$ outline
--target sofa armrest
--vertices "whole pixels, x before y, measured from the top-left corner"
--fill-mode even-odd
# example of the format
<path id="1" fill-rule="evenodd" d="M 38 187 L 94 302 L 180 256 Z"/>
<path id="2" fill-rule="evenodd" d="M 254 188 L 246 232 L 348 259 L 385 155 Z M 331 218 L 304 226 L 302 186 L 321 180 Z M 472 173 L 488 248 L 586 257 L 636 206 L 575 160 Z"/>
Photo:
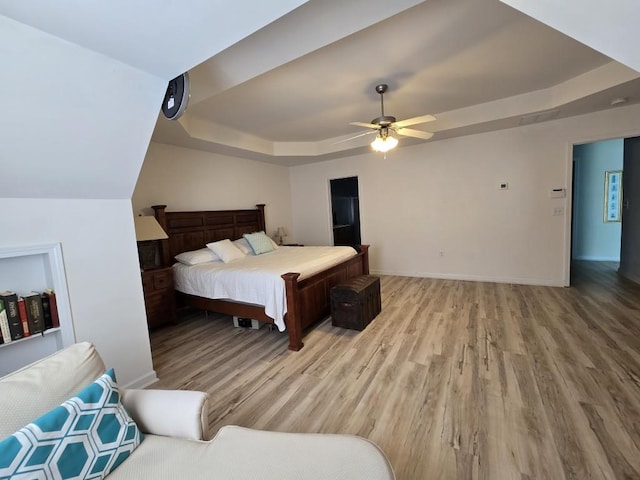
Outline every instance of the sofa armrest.
<path id="1" fill-rule="evenodd" d="M 208 397 L 206 393 L 202 392 L 182 390 L 121 389 L 121 401 L 126 410 L 142 431 L 149 434 L 198 440 L 206 440 L 208 436 Z"/>

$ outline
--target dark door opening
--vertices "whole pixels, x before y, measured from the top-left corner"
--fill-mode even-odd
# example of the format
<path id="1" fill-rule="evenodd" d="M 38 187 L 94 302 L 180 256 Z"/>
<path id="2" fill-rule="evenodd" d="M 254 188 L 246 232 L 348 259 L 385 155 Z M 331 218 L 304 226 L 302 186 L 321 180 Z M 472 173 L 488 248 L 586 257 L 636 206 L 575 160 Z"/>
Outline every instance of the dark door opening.
<path id="1" fill-rule="evenodd" d="M 359 245 L 361 241 L 358 184 L 358 177 L 346 177 L 348 178 L 334 179 L 330 180 L 332 217 L 333 235 L 334 245 L 345 245 L 350 246 Z"/>
<path id="2" fill-rule="evenodd" d="M 640 182 L 640 137 L 625 138 L 624 149 L 622 220 L 623 218 L 620 262 L 619 273 L 628 279 L 640 284 L 640 190 L 638 186 Z"/>
<path id="3" fill-rule="evenodd" d="M 637 207 L 640 202 L 637 198 L 638 190 L 636 186 L 640 177 L 640 136 L 626 139 L 621 138 L 573 146 L 573 188 L 571 242 L 571 261 L 609 262 L 621 275 L 640 283 L 640 257 L 636 245 L 640 244 L 640 218 Z M 617 221 L 607 218 L 604 208 L 606 173 L 621 171 L 623 185 L 622 192 L 621 215 Z"/>

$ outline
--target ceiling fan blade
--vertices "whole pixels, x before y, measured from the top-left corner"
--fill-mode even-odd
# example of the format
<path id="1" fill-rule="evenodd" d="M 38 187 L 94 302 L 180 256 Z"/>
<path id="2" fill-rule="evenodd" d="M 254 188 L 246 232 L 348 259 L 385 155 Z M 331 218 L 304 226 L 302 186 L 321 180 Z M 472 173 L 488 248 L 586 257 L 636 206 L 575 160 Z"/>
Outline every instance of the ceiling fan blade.
<path id="1" fill-rule="evenodd" d="M 397 128 L 403 128 L 407 126 L 429 122 L 437 119 L 432 115 L 422 115 L 424 116 L 416 117 L 412 118 L 395 122 L 393 125 Z"/>
<path id="2" fill-rule="evenodd" d="M 373 124 L 369 123 L 356 122 L 352 122 L 348 124 L 350 125 L 357 126 L 366 128 L 377 129 L 375 130 L 380 129 L 380 125 Z"/>
<path id="3" fill-rule="evenodd" d="M 333 145 L 349 141 L 353 140 L 357 138 L 375 133 L 377 133 L 373 131 L 369 131 L 367 132 L 361 133 L 357 135 L 341 140 L 331 143 L 331 145 Z"/>
<path id="4" fill-rule="evenodd" d="M 394 130 L 400 135 L 406 136 L 423 139 L 427 140 L 431 138 L 434 134 L 430 132 L 426 132 L 412 129 L 404 128 L 399 128 Z"/>

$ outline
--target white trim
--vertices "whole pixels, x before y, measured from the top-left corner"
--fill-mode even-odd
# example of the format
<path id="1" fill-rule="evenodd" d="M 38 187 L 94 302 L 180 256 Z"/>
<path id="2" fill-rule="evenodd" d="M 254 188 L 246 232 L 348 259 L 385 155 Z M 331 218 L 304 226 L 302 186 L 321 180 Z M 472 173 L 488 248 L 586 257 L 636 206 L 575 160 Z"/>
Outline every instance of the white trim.
<path id="1" fill-rule="evenodd" d="M 331 181 L 355 177 L 357 179 L 358 187 L 358 199 L 360 238 L 361 243 L 363 243 L 362 218 L 362 211 L 361 206 L 363 202 L 361 202 L 361 186 L 359 174 L 355 173 L 351 174 L 342 174 L 338 176 L 327 176 L 326 179 L 327 191 L 326 189 L 328 208 L 328 214 L 329 240 L 328 245 L 334 245 L 333 224 L 333 211 L 331 187 Z"/>
<path id="2" fill-rule="evenodd" d="M 375 270 L 371 270 L 371 274 L 378 275 L 383 275 L 439 279 L 448 280 L 481 282 L 515 284 L 538 286 L 565 287 L 562 281 L 546 279 L 507 277 L 495 277 L 478 275 L 456 274 L 448 274 L 424 272 L 414 272 L 410 273 L 398 272 Z"/>
<path id="3" fill-rule="evenodd" d="M 570 286 L 571 246 L 573 214 L 573 168 L 574 146 L 584 144 L 615 139 L 623 139 L 640 136 L 640 129 L 636 128 L 615 133 L 611 132 L 595 136 L 578 138 L 567 141 L 566 169 L 567 199 L 565 221 L 565 227 L 564 250 L 563 282 L 564 286 Z"/>
<path id="4" fill-rule="evenodd" d="M 75 331 L 72 316 L 69 297 L 66 280 L 66 276 L 62 252 L 61 243 L 53 244 L 49 254 L 53 286 L 58 312 L 61 330 L 62 344 L 66 347 L 72 345 L 76 340 Z"/>
<path id="5" fill-rule="evenodd" d="M 596 256 L 587 255 L 583 256 L 574 256 L 573 260 L 595 261 L 617 262 L 621 261 L 619 256 L 615 257 L 608 257 Z"/>
<path id="6" fill-rule="evenodd" d="M 6 345 L 0 352 L 0 363 L 2 367 L 1 375 L 15 370 L 62 349 L 71 346 L 76 340 L 68 292 L 61 243 L 56 243 L 47 244 L 0 248 L 0 259 L 22 259 L 26 260 L 30 257 L 42 262 L 43 272 L 36 277 L 32 277 L 25 273 L 18 283 L 23 283 L 37 285 L 41 288 L 51 288 L 55 291 L 60 328 L 49 329 L 41 334 L 33 334 L 23 340 L 17 340 Z M 26 264 L 21 264 L 8 271 L 15 277 L 19 276 L 18 269 Z M 5 285 L 12 290 L 17 290 L 13 285 Z M 23 289 L 27 291 L 35 287 L 28 286 Z"/>
<path id="7" fill-rule="evenodd" d="M 130 389 L 140 389 L 145 388 L 155 383 L 159 380 L 155 371 L 156 370 L 152 370 L 152 371 L 125 385 L 121 388 Z"/>
<path id="8" fill-rule="evenodd" d="M 574 156 L 574 143 L 568 142 L 566 146 L 566 156 L 568 160 L 565 166 L 565 192 L 566 192 L 563 236 L 564 248 L 562 253 L 563 257 L 562 262 L 563 266 L 562 281 L 562 286 L 570 287 L 570 270 L 571 260 L 572 238 L 573 212 L 573 170 L 574 164 L 573 160 Z"/>
<path id="9" fill-rule="evenodd" d="M 75 343 L 75 334 L 71 311 L 61 244 L 59 243 L 51 243 L 53 244 L 31 245 L 5 248 L 4 246 L 0 250 L 0 258 L 8 258 L 23 257 L 37 255 L 43 255 L 47 260 L 52 285 L 49 286 L 55 291 L 60 324 L 60 336 L 62 343 L 59 348 L 67 347 Z"/>
<path id="10" fill-rule="evenodd" d="M 626 272 L 623 270 L 618 269 L 617 271 L 619 275 L 623 277 L 628 280 L 632 281 L 632 282 L 640 284 L 640 276 L 637 275 L 631 272 Z"/>

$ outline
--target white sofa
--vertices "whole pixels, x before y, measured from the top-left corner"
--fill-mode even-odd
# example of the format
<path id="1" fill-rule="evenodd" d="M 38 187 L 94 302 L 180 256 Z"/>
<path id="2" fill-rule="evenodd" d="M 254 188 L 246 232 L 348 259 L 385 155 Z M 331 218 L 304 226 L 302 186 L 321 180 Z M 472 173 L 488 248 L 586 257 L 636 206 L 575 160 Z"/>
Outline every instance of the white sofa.
<path id="1" fill-rule="evenodd" d="M 233 426 L 222 427 L 212 440 L 207 441 L 207 395 L 201 392 L 157 390 L 121 390 L 121 403 L 145 435 L 144 439 L 128 458 L 109 475 L 108 479 L 154 479 L 285 480 L 290 479 L 305 480 L 393 480 L 395 476 L 389 463 L 378 447 L 364 438 L 347 435 L 266 432 Z M 105 365 L 93 345 L 86 343 L 79 343 L 0 379 L 0 441 L 73 396 L 104 373 Z"/>

